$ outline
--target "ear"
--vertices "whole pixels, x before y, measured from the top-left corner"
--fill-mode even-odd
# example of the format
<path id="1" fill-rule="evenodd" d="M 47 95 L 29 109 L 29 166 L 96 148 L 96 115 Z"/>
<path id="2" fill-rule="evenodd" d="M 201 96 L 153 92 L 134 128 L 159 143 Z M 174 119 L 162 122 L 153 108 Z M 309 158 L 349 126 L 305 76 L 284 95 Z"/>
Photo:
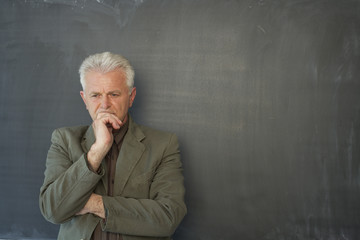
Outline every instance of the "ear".
<path id="1" fill-rule="evenodd" d="M 84 91 L 80 91 L 81 98 L 82 98 L 86 106 L 86 109 L 88 109 L 87 106 L 85 95 Z"/>
<path id="2" fill-rule="evenodd" d="M 136 87 L 133 87 L 133 88 L 130 94 L 130 98 L 129 107 L 132 107 L 136 94 Z"/>

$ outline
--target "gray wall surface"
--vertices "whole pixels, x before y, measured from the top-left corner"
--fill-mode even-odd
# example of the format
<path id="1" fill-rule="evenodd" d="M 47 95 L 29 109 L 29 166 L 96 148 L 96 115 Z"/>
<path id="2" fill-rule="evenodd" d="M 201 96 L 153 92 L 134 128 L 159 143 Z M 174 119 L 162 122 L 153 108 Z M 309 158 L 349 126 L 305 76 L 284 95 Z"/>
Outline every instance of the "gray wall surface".
<path id="1" fill-rule="evenodd" d="M 58 127 L 92 123 L 79 94 L 80 89 L 78 67 L 85 57 L 96 52 L 111 51 L 125 55 L 134 66 L 136 73 L 137 98 L 130 114 L 139 123 L 176 133 L 180 141 L 184 168 L 188 214 L 174 235 L 174 240 L 223 239 L 266 240 L 317 239 L 336 240 L 360 238 L 360 0 L 354 0 L 96 0 L 1 0 L 0 8 L 0 238 L 21 239 L 55 239 L 59 227 L 44 221 L 38 207 L 38 199 L 51 132 Z"/>

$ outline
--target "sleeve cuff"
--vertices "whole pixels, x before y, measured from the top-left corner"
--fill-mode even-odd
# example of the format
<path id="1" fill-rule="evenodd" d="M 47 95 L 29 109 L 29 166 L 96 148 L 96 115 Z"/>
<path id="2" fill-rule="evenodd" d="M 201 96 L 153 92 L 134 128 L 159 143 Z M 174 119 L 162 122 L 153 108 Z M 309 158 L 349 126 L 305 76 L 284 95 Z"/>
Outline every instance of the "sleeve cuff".
<path id="1" fill-rule="evenodd" d="M 108 214 L 108 210 L 105 206 L 105 203 L 104 205 L 105 215 L 105 219 L 102 219 L 100 222 L 102 230 L 105 231 L 107 226 Z"/>
<path id="2" fill-rule="evenodd" d="M 103 164 L 100 165 L 97 171 L 94 170 L 91 166 L 88 161 L 87 154 L 88 153 L 84 153 L 84 158 L 87 166 L 90 171 L 94 173 L 99 175 L 103 175 L 104 173 L 104 169 Z"/>

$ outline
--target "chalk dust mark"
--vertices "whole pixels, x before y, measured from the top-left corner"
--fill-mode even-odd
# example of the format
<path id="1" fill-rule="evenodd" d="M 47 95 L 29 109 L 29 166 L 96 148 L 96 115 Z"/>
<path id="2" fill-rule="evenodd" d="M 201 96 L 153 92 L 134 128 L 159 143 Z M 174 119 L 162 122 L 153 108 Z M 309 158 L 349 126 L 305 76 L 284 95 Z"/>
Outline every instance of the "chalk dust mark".
<path id="1" fill-rule="evenodd" d="M 65 0 L 36 0 L 30 1 L 24 0 L 24 2 L 29 4 L 36 5 L 43 3 L 44 4 L 56 4 L 69 6 L 73 9 L 90 10 L 96 12 L 101 12 L 116 18 L 117 23 L 121 28 L 127 25 L 127 23 L 131 20 L 134 15 L 136 11 L 146 0 L 120 0 L 116 1 L 102 0 L 91 1 L 85 0 L 71 0 L 73 1 Z"/>

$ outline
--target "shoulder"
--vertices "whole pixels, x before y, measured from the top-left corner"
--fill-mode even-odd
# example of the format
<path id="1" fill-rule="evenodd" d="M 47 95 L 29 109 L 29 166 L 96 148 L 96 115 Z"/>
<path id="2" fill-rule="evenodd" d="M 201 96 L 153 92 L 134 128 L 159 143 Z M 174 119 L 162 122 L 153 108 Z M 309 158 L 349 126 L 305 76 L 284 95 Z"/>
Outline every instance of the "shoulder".
<path id="1" fill-rule="evenodd" d="M 52 142 L 59 142 L 57 141 L 66 142 L 78 141 L 80 142 L 89 128 L 89 126 L 87 126 L 83 125 L 85 126 L 80 126 L 64 127 L 55 129 L 52 134 Z"/>
<path id="2" fill-rule="evenodd" d="M 132 125 L 132 131 L 134 135 L 138 136 L 138 140 L 142 135 L 142 142 L 146 144 L 152 144 L 163 145 L 161 144 L 167 145 L 171 143 L 176 143 L 176 145 L 178 141 L 177 137 L 174 133 L 156 129 L 151 127 L 146 126 L 134 123 Z"/>
<path id="3" fill-rule="evenodd" d="M 157 129 L 143 125 L 137 125 L 146 136 L 157 136 L 164 137 L 168 136 L 173 135 L 173 133 Z"/>

